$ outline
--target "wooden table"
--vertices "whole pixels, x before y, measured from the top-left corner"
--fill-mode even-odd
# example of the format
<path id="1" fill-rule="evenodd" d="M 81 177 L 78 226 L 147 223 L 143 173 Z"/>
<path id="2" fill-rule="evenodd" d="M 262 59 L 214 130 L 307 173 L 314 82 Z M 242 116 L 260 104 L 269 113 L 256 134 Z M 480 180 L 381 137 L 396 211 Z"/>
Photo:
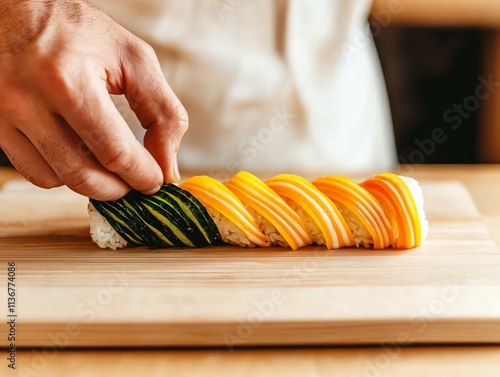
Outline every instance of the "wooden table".
<path id="1" fill-rule="evenodd" d="M 233 352 L 223 349 L 180 350 L 176 349 L 134 350 L 78 350 L 51 351 L 47 350 L 19 350 L 17 366 L 27 368 L 24 375 L 57 377 L 62 376 L 171 376 L 197 375 L 212 376 L 233 375 L 237 376 L 256 375 L 319 376 L 414 376 L 429 375 L 452 376 L 489 376 L 500 375 L 500 346 L 476 346 L 383 348 L 383 346 L 370 348 L 341 348 L 237 349 Z M 461 181 L 469 190 L 497 245 L 500 245 L 500 165 L 470 166 L 412 166 L 403 168 L 402 172 L 420 179 L 452 179 Z M 0 169 L 0 187 L 7 179 L 15 179 L 15 175 Z M 4 365 L 0 365 L 1 375 L 13 375 Z"/>

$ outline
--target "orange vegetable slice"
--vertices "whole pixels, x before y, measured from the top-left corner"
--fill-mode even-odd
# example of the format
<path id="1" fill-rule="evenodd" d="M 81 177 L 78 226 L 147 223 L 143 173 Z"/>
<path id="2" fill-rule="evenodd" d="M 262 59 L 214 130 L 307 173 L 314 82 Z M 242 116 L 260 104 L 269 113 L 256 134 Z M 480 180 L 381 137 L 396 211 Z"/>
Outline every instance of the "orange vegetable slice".
<path id="1" fill-rule="evenodd" d="M 262 181 L 253 175 L 247 172 L 241 171 L 234 176 L 224 184 L 245 204 L 260 214 L 270 222 L 288 243 L 293 250 L 311 244 L 312 241 L 302 221 L 296 212 L 286 204 L 282 198 Z"/>
<path id="2" fill-rule="evenodd" d="M 323 234 L 327 248 L 330 249 L 336 249 L 355 244 L 354 236 L 345 220 L 333 202 L 306 179 L 296 175 L 286 174 L 282 174 L 272 178 L 265 183 L 281 197 L 287 198 L 293 201 L 303 208 L 312 219 Z"/>
<path id="3" fill-rule="evenodd" d="M 328 176 L 316 179 L 311 183 L 331 199 L 334 203 L 338 203 L 344 206 L 356 216 L 372 237 L 374 249 L 382 249 L 388 247 L 396 239 L 391 227 L 391 223 L 381 206 L 377 201 L 370 193 L 355 182 L 345 177 Z"/>
<path id="4" fill-rule="evenodd" d="M 418 212 L 411 190 L 406 184 L 398 175 L 390 173 L 383 173 L 375 176 L 360 184 L 380 201 L 388 203 L 394 208 L 394 212 L 398 227 L 399 233 L 397 240 L 397 248 L 406 249 L 419 246 L 421 242 L 422 234 Z"/>

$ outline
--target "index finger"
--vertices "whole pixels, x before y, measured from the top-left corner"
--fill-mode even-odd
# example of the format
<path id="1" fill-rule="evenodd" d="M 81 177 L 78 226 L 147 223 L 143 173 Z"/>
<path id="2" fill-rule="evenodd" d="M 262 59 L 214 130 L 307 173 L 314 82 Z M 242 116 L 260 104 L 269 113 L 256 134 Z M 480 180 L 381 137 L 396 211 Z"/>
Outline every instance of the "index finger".
<path id="1" fill-rule="evenodd" d="M 70 87 L 58 94 L 58 90 L 51 92 L 57 112 L 62 116 L 102 165 L 107 169 L 115 173 L 125 181 L 128 185 L 137 190 L 147 194 L 153 193 L 159 190 L 163 182 L 163 175 L 160 167 L 151 154 L 141 144 L 135 137 L 131 130 L 114 105 L 107 91 L 105 82 L 99 79 L 94 79 L 89 75 L 90 80 L 88 84 L 80 83 L 72 88 L 67 81 L 63 84 Z"/>

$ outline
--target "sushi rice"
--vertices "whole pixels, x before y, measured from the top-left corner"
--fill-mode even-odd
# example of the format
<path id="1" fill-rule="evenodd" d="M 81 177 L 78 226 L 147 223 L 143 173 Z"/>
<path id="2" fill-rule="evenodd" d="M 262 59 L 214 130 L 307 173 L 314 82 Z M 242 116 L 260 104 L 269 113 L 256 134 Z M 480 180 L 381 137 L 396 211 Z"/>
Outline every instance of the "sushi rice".
<path id="1" fill-rule="evenodd" d="M 351 211 L 341 204 L 337 204 L 338 209 L 344 218 L 354 236 L 356 247 L 362 246 L 368 249 L 373 243 L 373 238 L 370 234 L 366 228 L 358 218 Z"/>
<path id="2" fill-rule="evenodd" d="M 292 200 L 286 198 L 285 201 L 299 216 L 303 222 L 312 240 L 318 245 L 325 245 L 326 243 L 324 236 L 322 232 L 316 223 L 310 215 L 299 205 Z"/>
<path id="3" fill-rule="evenodd" d="M 429 229 L 429 224 L 425 214 L 424 207 L 424 199 L 422 190 L 418 181 L 413 178 L 404 176 L 399 176 L 405 183 L 410 190 L 418 212 L 418 216 L 420 224 L 421 232 L 421 242 L 426 239 Z"/>
<path id="4" fill-rule="evenodd" d="M 219 231 L 222 238 L 223 242 L 231 244 L 242 247 L 248 247 L 252 248 L 256 246 L 255 243 L 251 242 L 246 236 L 243 231 L 230 221 L 228 218 L 211 206 L 205 205 L 206 208 L 209 214 L 215 223 Z"/>
<path id="5" fill-rule="evenodd" d="M 285 247 L 289 247 L 288 243 L 272 223 L 263 216 L 256 211 L 248 207 L 247 209 L 254 219 L 254 220 L 265 236 L 270 245 Z"/>
<path id="6" fill-rule="evenodd" d="M 127 245 L 127 241 L 122 238 L 113 228 L 109 223 L 95 208 L 92 203 L 88 203 L 88 213 L 90 217 L 90 234 L 92 238 L 92 241 L 102 248 L 109 248 L 113 250 L 123 248 Z"/>

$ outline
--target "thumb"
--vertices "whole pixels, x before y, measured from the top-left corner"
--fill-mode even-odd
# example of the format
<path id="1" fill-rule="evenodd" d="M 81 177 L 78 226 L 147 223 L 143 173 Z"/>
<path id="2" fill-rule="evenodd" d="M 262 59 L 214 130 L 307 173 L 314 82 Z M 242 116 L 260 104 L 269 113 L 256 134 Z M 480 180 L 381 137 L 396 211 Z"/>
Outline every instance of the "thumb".
<path id="1" fill-rule="evenodd" d="M 156 123 L 149 127 L 144 138 L 144 144 L 156 160 L 162 169 L 165 181 L 170 183 L 180 181 L 180 176 L 177 161 L 177 153 L 179 149 L 181 140 L 188 127 L 188 115 L 184 108 L 179 102 L 177 106 L 167 105 L 171 110 L 169 117 L 161 122 Z"/>
<path id="2" fill-rule="evenodd" d="M 135 113 L 143 126 L 147 130 L 144 140 L 145 147 L 157 161 L 161 168 L 166 182 L 177 182 L 180 178 L 177 162 L 177 153 L 179 149 L 181 140 L 188 127 L 188 115 L 185 109 L 168 84 L 164 76 L 154 50 L 139 38 L 135 37 L 128 39 L 122 55 L 122 64 L 124 84 L 123 91 L 132 109 Z"/>

